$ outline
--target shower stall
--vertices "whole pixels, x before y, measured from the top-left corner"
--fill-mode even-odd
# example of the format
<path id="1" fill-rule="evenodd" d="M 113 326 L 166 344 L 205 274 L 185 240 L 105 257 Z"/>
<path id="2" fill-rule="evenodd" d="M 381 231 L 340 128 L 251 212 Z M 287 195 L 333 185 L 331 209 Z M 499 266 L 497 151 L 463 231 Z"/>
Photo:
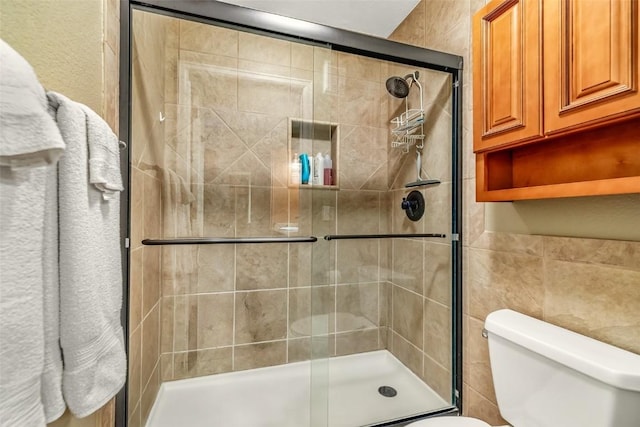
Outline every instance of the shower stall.
<path id="1" fill-rule="evenodd" d="M 340 427 L 401 425 L 423 417 L 455 413 L 461 409 L 461 162 L 461 57 L 211 1 L 123 1 L 121 139 L 128 143 L 129 189 L 128 223 L 129 278 L 125 295 L 129 372 L 127 386 L 117 399 L 117 426 Z"/>

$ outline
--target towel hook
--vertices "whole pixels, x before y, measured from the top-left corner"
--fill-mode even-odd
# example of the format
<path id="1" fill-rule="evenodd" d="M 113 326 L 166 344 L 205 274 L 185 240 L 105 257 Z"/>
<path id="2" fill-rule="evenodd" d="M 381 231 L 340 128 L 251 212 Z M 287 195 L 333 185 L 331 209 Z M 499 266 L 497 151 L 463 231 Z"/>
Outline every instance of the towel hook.
<path id="1" fill-rule="evenodd" d="M 125 150 L 127 147 L 127 143 L 121 140 L 118 141 L 118 142 L 120 150 Z"/>

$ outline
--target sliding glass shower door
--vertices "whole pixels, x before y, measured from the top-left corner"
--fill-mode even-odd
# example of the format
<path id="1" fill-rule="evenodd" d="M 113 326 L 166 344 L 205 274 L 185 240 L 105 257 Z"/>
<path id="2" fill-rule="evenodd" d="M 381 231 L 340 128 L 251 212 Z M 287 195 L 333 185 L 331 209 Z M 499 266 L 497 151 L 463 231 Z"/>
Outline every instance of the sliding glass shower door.
<path id="1" fill-rule="evenodd" d="M 366 55 L 276 32 L 219 21 L 157 10 L 143 5 L 131 9 L 131 266 L 129 300 L 129 365 L 127 418 L 130 426 L 283 426 L 344 427 L 370 426 L 455 410 L 457 402 L 454 355 L 457 275 L 456 218 L 458 160 L 456 152 L 454 85 L 451 73 L 391 61 L 389 55 Z M 389 79 L 406 81 L 409 93 L 399 98 L 388 90 Z"/>

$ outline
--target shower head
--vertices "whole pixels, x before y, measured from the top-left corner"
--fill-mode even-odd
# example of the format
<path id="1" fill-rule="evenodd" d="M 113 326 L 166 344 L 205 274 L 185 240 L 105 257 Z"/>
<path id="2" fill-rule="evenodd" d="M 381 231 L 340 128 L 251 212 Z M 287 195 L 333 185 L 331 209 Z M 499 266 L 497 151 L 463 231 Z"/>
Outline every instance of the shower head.
<path id="1" fill-rule="evenodd" d="M 389 93 L 393 96 L 397 98 L 405 98 L 408 96 L 411 85 L 417 80 L 420 72 L 416 71 L 411 74 L 406 75 L 405 77 L 393 76 L 386 80 L 386 87 Z M 409 79 L 411 79 L 411 83 L 409 83 Z"/>

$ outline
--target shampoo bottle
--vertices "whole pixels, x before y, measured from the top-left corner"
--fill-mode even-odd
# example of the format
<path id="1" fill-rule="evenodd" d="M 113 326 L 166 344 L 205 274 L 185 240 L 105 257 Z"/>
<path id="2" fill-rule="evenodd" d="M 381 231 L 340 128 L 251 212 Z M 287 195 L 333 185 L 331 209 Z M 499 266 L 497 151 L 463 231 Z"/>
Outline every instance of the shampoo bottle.
<path id="1" fill-rule="evenodd" d="M 324 162 L 324 158 L 320 152 L 318 152 L 314 159 L 313 173 L 313 177 L 312 181 L 313 185 L 324 185 L 324 168 L 323 164 Z"/>
<path id="2" fill-rule="evenodd" d="M 330 154 L 326 154 L 323 164 L 323 179 L 324 185 L 333 185 L 332 166 L 332 160 L 330 156 Z"/>
<path id="3" fill-rule="evenodd" d="M 300 185 L 301 181 L 301 170 L 300 159 L 297 153 L 295 153 L 291 161 L 290 166 L 290 183 L 293 185 Z"/>
<path id="4" fill-rule="evenodd" d="M 308 156 L 305 152 L 299 156 L 300 160 L 301 168 L 301 183 L 304 184 L 309 184 L 310 172 L 310 164 Z"/>

